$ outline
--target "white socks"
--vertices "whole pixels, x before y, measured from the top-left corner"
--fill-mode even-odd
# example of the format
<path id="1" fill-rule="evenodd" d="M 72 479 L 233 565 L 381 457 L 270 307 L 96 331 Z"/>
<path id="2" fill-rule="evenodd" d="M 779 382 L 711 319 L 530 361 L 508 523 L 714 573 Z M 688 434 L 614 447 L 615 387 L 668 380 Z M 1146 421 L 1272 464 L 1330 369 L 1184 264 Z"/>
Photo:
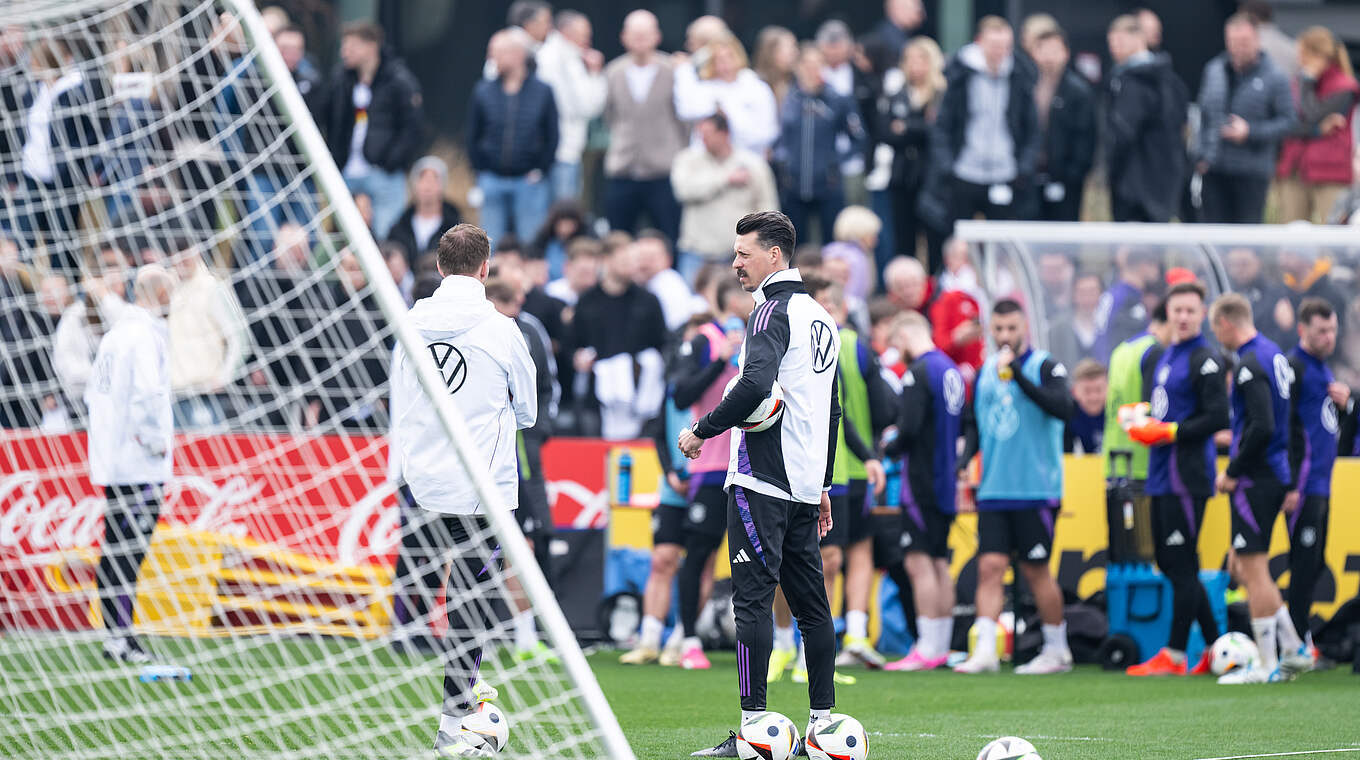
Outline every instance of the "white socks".
<path id="1" fill-rule="evenodd" d="M 1289 613 L 1287 606 L 1283 605 L 1276 612 L 1274 616 L 1276 623 L 1278 640 L 1282 651 L 1293 653 L 1298 651 L 1303 644 L 1299 634 L 1296 630 L 1292 618 Z"/>
<path id="2" fill-rule="evenodd" d="M 696 649 L 702 649 L 702 645 L 701 640 L 697 637 L 684 637 L 682 644 L 682 651 L 687 652 Z"/>
<path id="3" fill-rule="evenodd" d="M 933 618 L 917 616 L 917 631 L 919 636 L 916 646 L 919 654 L 926 658 L 936 658 L 947 654 L 950 650 L 952 635 L 953 617 Z"/>
<path id="4" fill-rule="evenodd" d="M 1187 662 L 1187 658 L 1186 651 L 1178 650 L 1167 647 L 1165 650 L 1169 658 L 1173 663 L 1179 665 Z"/>
<path id="5" fill-rule="evenodd" d="M 997 622 L 993 619 L 979 615 L 975 622 L 976 640 L 973 654 L 974 658 L 998 659 L 996 643 Z"/>
<path id="6" fill-rule="evenodd" d="M 1043 648 L 1051 651 L 1060 652 L 1065 652 L 1069 650 L 1067 638 L 1067 625 L 1065 620 L 1061 623 L 1057 625 L 1042 624 Z"/>
<path id="7" fill-rule="evenodd" d="M 744 708 L 741 712 L 741 725 L 744 725 L 746 721 L 755 716 L 759 714 L 764 711 L 758 711 L 744 710 Z"/>
<path id="8" fill-rule="evenodd" d="M 776 626 L 774 630 L 774 638 L 773 643 L 775 649 L 784 650 L 791 650 L 795 647 L 794 636 L 794 629 L 792 626 L 786 627 L 780 627 Z"/>
<path id="9" fill-rule="evenodd" d="M 649 616 L 643 617 L 639 642 L 639 646 L 654 649 L 660 649 L 661 639 L 664 628 L 664 624 L 662 620 Z"/>
<path id="10" fill-rule="evenodd" d="M 537 646 L 538 642 L 533 610 L 526 610 L 515 615 L 513 620 L 515 632 L 515 647 L 520 650 L 532 650 Z"/>
<path id="11" fill-rule="evenodd" d="M 852 638 L 867 638 L 868 634 L 868 616 L 867 612 L 858 610 L 849 610 L 845 613 L 846 631 L 846 636 Z"/>
<path id="12" fill-rule="evenodd" d="M 1263 618 L 1256 618 L 1252 620 L 1252 627 L 1254 638 L 1260 651 L 1262 667 L 1267 673 L 1273 672 L 1278 666 L 1277 627 L 1275 616 Z"/>
<path id="13" fill-rule="evenodd" d="M 683 635 L 682 626 L 677 625 L 672 628 L 670 635 L 666 639 L 665 650 L 673 650 L 682 647 L 688 639 Z M 698 637 L 694 637 L 696 641 Z"/>

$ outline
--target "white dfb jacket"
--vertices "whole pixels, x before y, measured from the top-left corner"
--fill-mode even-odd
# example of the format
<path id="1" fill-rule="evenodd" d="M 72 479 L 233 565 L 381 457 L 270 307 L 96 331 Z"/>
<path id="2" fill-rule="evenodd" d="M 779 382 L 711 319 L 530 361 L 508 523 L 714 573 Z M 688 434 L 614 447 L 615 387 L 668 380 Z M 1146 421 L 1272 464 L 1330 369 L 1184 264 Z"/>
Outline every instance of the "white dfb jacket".
<path id="1" fill-rule="evenodd" d="M 166 320 L 139 306 L 133 306 L 103 337 L 98 346 L 84 396 L 89 415 L 88 458 L 91 480 L 96 486 L 162 484 L 169 480 L 172 471 L 173 427 L 172 398 L 168 350 L 168 330 Z"/>
<path id="2" fill-rule="evenodd" d="M 765 495 L 815 505 L 830 485 L 841 412 L 837 397 L 837 368 L 840 342 L 836 322 L 807 292 L 797 269 L 787 269 L 770 274 L 753 295 L 756 306 L 748 320 L 740 358 L 741 374 L 738 382 L 713 411 L 694 424 L 693 432 L 705 440 L 741 423 L 769 394 L 772 382 L 777 380 L 783 391 L 784 411 L 774 426 L 762 432 L 733 431 L 726 486 L 736 485 Z"/>
<path id="3" fill-rule="evenodd" d="M 524 337 L 513 320 L 498 313 L 487 299 L 483 284 L 473 277 L 449 275 L 431 297 L 418 301 L 408 314 L 427 346 L 415 360 L 428 362 L 438 370 L 453 401 L 465 419 L 477 451 L 486 458 L 473 465 L 484 468 L 489 461 L 491 475 L 510 510 L 518 507 L 517 430 L 534 426 L 537 417 L 536 370 Z M 398 344 L 394 358 L 395 371 L 391 379 L 392 443 L 399 455 L 400 474 L 420 507 L 443 514 L 478 514 L 484 508 L 430 400 L 419 385 L 412 358 Z"/>

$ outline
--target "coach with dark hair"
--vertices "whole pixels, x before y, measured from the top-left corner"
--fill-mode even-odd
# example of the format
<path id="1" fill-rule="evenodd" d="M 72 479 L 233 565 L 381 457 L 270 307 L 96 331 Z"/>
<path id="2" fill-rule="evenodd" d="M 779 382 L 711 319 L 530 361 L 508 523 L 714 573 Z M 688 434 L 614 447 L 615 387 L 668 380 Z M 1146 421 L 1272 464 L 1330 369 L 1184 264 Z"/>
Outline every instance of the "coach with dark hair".
<path id="1" fill-rule="evenodd" d="M 728 522 L 736 622 L 739 689 L 743 721 L 766 709 L 766 675 L 772 647 L 772 605 L 777 585 L 781 587 L 803 635 L 807 657 L 811 723 L 828 716 L 834 704 L 835 633 L 823 581 L 819 542 L 832 526 L 829 492 L 841 411 L 837 399 L 837 363 L 839 338 L 833 318 L 807 292 L 797 269 L 789 267 L 797 236 L 788 217 L 776 211 L 748 214 L 737 223 L 733 267 L 743 288 L 754 295 L 756 307 L 747 323 L 738 381 L 716 408 L 679 436 L 679 448 L 689 459 L 697 458 L 705 441 L 743 423 L 769 394 L 776 380 L 783 391 L 784 411 L 772 428 L 759 432 L 736 431 L 725 485 L 728 490 Z M 707 757 L 737 757 L 735 733 L 716 746 L 693 754 Z"/>

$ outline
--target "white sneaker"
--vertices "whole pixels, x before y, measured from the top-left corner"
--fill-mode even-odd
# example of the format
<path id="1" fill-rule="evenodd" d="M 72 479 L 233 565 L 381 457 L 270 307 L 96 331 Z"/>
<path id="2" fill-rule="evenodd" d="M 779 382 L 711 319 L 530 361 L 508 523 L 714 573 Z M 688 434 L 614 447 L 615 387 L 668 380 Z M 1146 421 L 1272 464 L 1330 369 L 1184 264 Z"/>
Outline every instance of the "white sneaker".
<path id="1" fill-rule="evenodd" d="M 437 758 L 491 758 L 493 754 L 470 743 L 460 734 L 452 736 L 440 730 L 436 736 L 434 755 Z"/>
<path id="2" fill-rule="evenodd" d="M 1000 661 L 998 657 L 994 655 L 990 657 L 972 655 L 963 662 L 953 668 L 954 672 L 964 674 L 970 674 L 993 673 L 998 672 L 1000 667 Z"/>
<path id="3" fill-rule="evenodd" d="M 479 678 L 474 684 L 472 688 L 473 695 L 477 702 L 494 702 L 498 697 L 498 690 L 483 680 Z"/>
<path id="4" fill-rule="evenodd" d="M 1316 664 L 1311 651 L 1305 643 L 1296 651 L 1282 655 L 1279 662 L 1279 667 L 1282 674 L 1292 677 L 1305 672 L 1311 671 Z"/>
<path id="5" fill-rule="evenodd" d="M 870 669 L 881 669 L 886 665 L 886 659 L 876 651 L 867 637 L 857 637 L 845 636 L 844 645 L 841 656 L 850 656 L 850 664 L 862 665 Z M 841 665 L 838 657 L 837 666 Z"/>
<path id="6" fill-rule="evenodd" d="M 1272 674 L 1259 667 L 1250 667 L 1237 669 L 1229 672 L 1220 677 L 1217 682 L 1222 685 L 1261 684 L 1271 682 Z"/>
<path id="7" fill-rule="evenodd" d="M 104 658 L 127 664 L 141 665 L 150 664 L 154 660 L 135 638 L 130 636 L 111 636 L 103 642 L 102 651 Z"/>
<path id="8" fill-rule="evenodd" d="M 1073 659 L 1070 651 L 1065 649 L 1056 651 L 1049 649 L 1043 649 L 1040 654 L 1028 662 L 1015 668 L 1015 674 L 1020 675 L 1045 675 L 1063 673 L 1071 671 L 1073 666 Z"/>

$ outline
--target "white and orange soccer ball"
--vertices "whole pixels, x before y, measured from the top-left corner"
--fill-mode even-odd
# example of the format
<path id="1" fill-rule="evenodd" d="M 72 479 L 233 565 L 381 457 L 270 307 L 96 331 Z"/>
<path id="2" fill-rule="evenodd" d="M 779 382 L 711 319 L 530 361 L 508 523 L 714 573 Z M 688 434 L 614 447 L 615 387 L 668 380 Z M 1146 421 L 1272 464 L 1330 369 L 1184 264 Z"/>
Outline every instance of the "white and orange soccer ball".
<path id="1" fill-rule="evenodd" d="M 805 739 L 808 756 L 814 760 L 866 760 L 868 756 L 868 742 L 867 735 L 861 723 L 848 715 L 835 713 L 814 723 Z"/>
<path id="2" fill-rule="evenodd" d="M 460 736 L 470 745 L 490 753 L 499 753 L 507 745 L 509 727 L 507 718 L 501 710 L 490 702 L 479 702 L 475 711 L 462 718 L 460 725 Z"/>
<path id="3" fill-rule="evenodd" d="M 761 712 L 743 721 L 737 736 L 737 744 L 738 756 L 744 760 L 789 760 L 795 756 L 800 746 L 800 742 L 798 730 L 791 720 L 781 714 L 773 712 Z"/>
<path id="4" fill-rule="evenodd" d="M 746 432 L 762 432 L 774 426 L 782 415 L 784 408 L 783 392 L 778 382 L 773 382 L 769 394 L 744 421 L 739 427 Z M 724 389 L 724 397 L 728 394 L 740 379 L 739 375 L 731 380 Z"/>

